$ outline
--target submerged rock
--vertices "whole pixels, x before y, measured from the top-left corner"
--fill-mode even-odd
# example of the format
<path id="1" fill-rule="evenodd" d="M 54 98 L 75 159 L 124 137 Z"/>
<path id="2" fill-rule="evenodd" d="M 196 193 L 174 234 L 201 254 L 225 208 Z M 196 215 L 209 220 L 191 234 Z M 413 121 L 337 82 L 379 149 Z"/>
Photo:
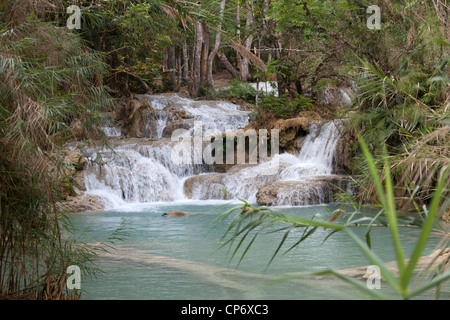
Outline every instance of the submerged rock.
<path id="1" fill-rule="evenodd" d="M 170 211 L 172 212 L 162 214 L 162 216 L 181 216 L 192 215 L 192 213 L 181 211 L 173 210 L 175 211 Z"/>

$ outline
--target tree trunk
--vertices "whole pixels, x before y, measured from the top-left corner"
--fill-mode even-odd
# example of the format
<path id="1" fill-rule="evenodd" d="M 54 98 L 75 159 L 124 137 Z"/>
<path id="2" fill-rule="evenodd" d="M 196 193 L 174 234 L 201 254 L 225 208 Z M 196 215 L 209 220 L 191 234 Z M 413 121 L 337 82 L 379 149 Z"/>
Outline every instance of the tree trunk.
<path id="1" fill-rule="evenodd" d="M 179 91 L 180 88 L 182 83 L 182 75 L 183 75 L 181 54 L 183 53 L 179 52 L 177 58 L 177 80 L 176 87 L 175 91 Z"/>
<path id="2" fill-rule="evenodd" d="M 275 58 L 276 60 L 283 61 L 283 49 L 281 40 L 281 34 L 277 32 L 276 37 L 276 42 L 275 40 L 276 45 Z M 276 76 L 278 91 L 278 96 L 280 97 L 284 95 L 286 91 L 286 86 L 284 77 L 281 74 L 277 73 Z"/>
<path id="3" fill-rule="evenodd" d="M 210 36 L 209 27 L 205 24 L 203 24 L 203 43 L 201 57 L 201 79 L 200 84 L 206 87 L 207 83 L 207 70 L 208 62 L 209 44 L 209 40 Z"/>
<path id="4" fill-rule="evenodd" d="M 226 1 L 227 0 L 222 0 L 220 6 L 220 18 L 216 33 L 215 43 L 213 49 L 209 55 L 208 57 L 207 66 L 207 88 L 212 88 L 214 87 L 214 83 L 212 74 L 213 64 L 214 59 L 219 49 L 220 45 L 220 41 L 222 25 L 221 21 L 223 17 Z"/>
<path id="5" fill-rule="evenodd" d="M 246 11 L 246 39 L 244 45 L 247 50 L 251 50 L 251 46 L 253 41 L 253 35 L 251 31 L 250 30 L 251 25 L 253 24 L 253 15 L 252 11 L 251 4 L 247 4 Z M 250 76 L 249 71 L 249 60 L 245 57 L 243 57 L 241 63 L 241 79 L 242 81 L 246 81 L 248 80 Z"/>
<path id="6" fill-rule="evenodd" d="M 201 21 L 197 21 L 195 27 L 196 38 L 194 50 L 194 61 L 193 66 L 192 83 L 191 94 L 195 97 L 197 96 L 200 87 L 201 75 L 201 59 L 203 40 L 203 30 Z"/>
<path id="7" fill-rule="evenodd" d="M 184 41 L 182 50 L 183 52 L 183 78 L 184 80 L 188 79 L 189 67 L 188 51 L 186 41 L 185 43 Z"/>
<path id="8" fill-rule="evenodd" d="M 221 62 L 229 73 L 235 78 L 240 78 L 240 74 L 238 70 L 234 68 L 234 67 L 228 60 L 225 55 L 219 52 L 217 52 L 217 56 L 218 56 Z"/>
<path id="9" fill-rule="evenodd" d="M 171 46 L 167 48 L 167 66 L 169 74 L 169 78 L 171 82 L 175 83 L 176 76 L 175 76 L 176 62 L 175 51 L 175 47 L 173 46 Z"/>
<path id="10" fill-rule="evenodd" d="M 239 1 L 237 1 L 236 6 L 236 19 L 237 25 L 236 34 L 236 38 L 238 43 L 241 43 L 241 27 L 240 10 L 240 6 Z M 237 62 L 239 71 L 240 69 L 241 71 L 242 56 L 238 53 L 240 52 L 236 52 Z M 236 78 L 240 79 L 241 78 L 240 73 L 239 76 Z"/>

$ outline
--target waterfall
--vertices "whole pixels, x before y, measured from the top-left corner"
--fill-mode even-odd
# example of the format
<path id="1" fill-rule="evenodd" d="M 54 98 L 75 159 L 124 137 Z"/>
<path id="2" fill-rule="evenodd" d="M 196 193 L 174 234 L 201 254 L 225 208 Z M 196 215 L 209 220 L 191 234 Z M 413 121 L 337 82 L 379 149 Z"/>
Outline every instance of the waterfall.
<path id="1" fill-rule="evenodd" d="M 123 145 L 115 147 L 113 151 L 105 149 L 99 150 L 90 149 L 90 157 L 87 166 L 84 171 L 84 181 L 88 194 L 100 195 L 107 204 L 107 207 L 113 207 L 118 204 L 131 203 L 163 202 L 184 199 L 183 190 L 183 180 L 188 177 L 211 170 L 210 166 L 201 164 L 188 165 L 190 164 L 174 164 L 171 158 L 172 147 L 171 141 L 164 141 L 164 144 L 152 145 L 144 145 L 137 143 Z"/>
<path id="2" fill-rule="evenodd" d="M 224 132 L 228 129 L 234 130 L 245 127 L 248 123 L 249 116 L 249 112 L 244 110 L 239 106 L 232 103 L 220 101 L 198 101 L 180 96 L 176 94 L 154 95 L 136 95 L 137 99 L 146 100 L 156 112 L 156 119 L 146 118 L 146 137 L 151 138 L 162 138 L 164 129 L 170 118 L 172 112 L 181 110 L 185 112 L 187 116 L 186 125 L 190 127 L 190 132 L 192 135 L 193 129 L 192 121 L 198 121 L 202 123 L 204 131 L 211 130 L 219 132 Z M 149 128 L 157 128 L 154 130 Z"/>
<path id="3" fill-rule="evenodd" d="M 222 132 L 235 130 L 245 127 L 248 122 L 249 112 L 234 104 L 215 101 L 196 101 L 173 94 L 171 95 L 142 95 L 139 99 L 147 99 L 156 112 L 156 123 L 152 122 L 155 118 L 147 119 L 146 134 L 160 138 L 156 140 L 143 139 L 139 140 L 122 140 L 114 147 L 114 151 L 100 148 L 86 148 L 82 151 L 90 157 L 84 172 L 84 178 L 86 193 L 101 196 L 108 209 L 130 203 L 166 202 L 189 199 L 203 200 L 212 199 L 244 199 L 252 203 L 267 203 L 271 205 L 303 205 L 332 202 L 331 184 L 339 183 L 339 177 L 333 175 L 333 166 L 336 147 L 340 136 L 339 131 L 340 122 L 312 122 L 298 155 L 288 153 L 278 154 L 269 161 L 253 165 L 236 165 L 226 172 L 214 172 L 214 166 L 195 162 L 180 164 L 173 162 L 172 151 L 178 141 L 174 139 L 162 138 L 164 129 L 171 120 L 172 110 L 184 110 L 191 120 L 201 121 L 203 133 L 213 128 Z M 270 167 L 277 167 L 275 171 L 270 174 L 263 173 Z M 193 137 L 193 129 L 191 125 L 185 130 Z M 189 156 L 194 157 L 195 151 Z"/>
<path id="4" fill-rule="evenodd" d="M 332 174 L 335 153 L 337 144 L 340 137 L 339 132 L 340 121 L 310 123 L 310 132 L 306 137 L 298 156 L 287 153 L 279 154 L 268 163 L 262 163 L 255 166 L 237 166 L 226 173 L 214 179 L 214 183 L 210 183 L 212 178 L 200 180 L 193 186 L 192 197 L 196 199 L 209 199 L 208 195 L 214 195 L 215 198 L 224 199 L 229 199 L 231 194 L 236 198 L 245 199 L 249 202 L 254 203 L 264 201 L 262 198 L 258 201 L 258 194 L 267 189 L 271 189 L 269 193 L 275 194 L 276 199 L 271 199 L 270 205 L 307 205 L 333 202 L 333 185 L 347 188 L 346 181 L 341 181 L 340 177 Z M 277 163 L 278 171 L 270 176 L 261 173 L 273 163 Z M 226 189 L 229 193 L 222 192 Z"/>
<path id="5" fill-rule="evenodd" d="M 167 124 L 168 120 L 168 115 L 166 111 L 162 110 L 156 110 L 156 119 L 152 119 L 152 114 L 149 112 L 145 114 L 145 119 L 144 136 L 147 138 L 162 138 L 163 136 L 163 132 Z"/>
<path id="6" fill-rule="evenodd" d="M 306 137 L 299 154 L 297 162 L 283 171 L 281 175 L 282 180 L 298 180 L 305 176 L 329 175 L 332 174 L 333 168 L 333 160 L 339 138 L 339 131 L 338 124 L 333 121 L 323 123 L 310 123 L 310 132 Z"/>
<path id="7" fill-rule="evenodd" d="M 106 126 L 101 128 L 105 134 L 106 136 L 111 137 L 115 137 L 122 136 L 122 132 L 120 128 L 114 127 L 113 127 Z"/>

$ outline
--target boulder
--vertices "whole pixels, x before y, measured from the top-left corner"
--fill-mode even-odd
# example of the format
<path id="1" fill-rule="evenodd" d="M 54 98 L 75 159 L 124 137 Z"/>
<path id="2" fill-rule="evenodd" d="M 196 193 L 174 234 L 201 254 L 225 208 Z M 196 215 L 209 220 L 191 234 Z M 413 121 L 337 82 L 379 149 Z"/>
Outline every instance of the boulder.
<path id="1" fill-rule="evenodd" d="M 68 197 L 67 201 L 61 204 L 61 208 L 75 212 L 98 211 L 104 210 L 104 205 L 102 200 L 100 196 L 94 195 L 86 195 L 79 197 Z"/>
<path id="2" fill-rule="evenodd" d="M 168 216 L 175 217 L 182 216 L 191 215 L 192 213 L 180 211 L 174 210 L 175 211 L 170 211 L 172 212 L 162 214 L 162 216 Z"/>
<path id="3" fill-rule="evenodd" d="M 223 180 L 225 176 L 222 172 L 217 174 L 202 174 L 188 178 L 185 182 L 184 187 L 184 193 L 187 198 L 192 199 L 202 200 L 213 199 L 229 199 L 232 197 L 224 191 L 226 188 Z"/>
<path id="4" fill-rule="evenodd" d="M 318 103 L 324 105 L 335 107 L 348 107 L 352 105 L 355 95 L 355 94 L 351 87 L 339 86 L 335 86 L 327 83 L 319 95 L 318 99 Z"/>
<path id="5" fill-rule="evenodd" d="M 443 220 L 448 223 L 450 223 L 450 209 L 447 209 L 443 215 L 442 216 L 442 220 Z"/>
<path id="6" fill-rule="evenodd" d="M 64 160 L 67 164 L 72 165 L 78 170 L 78 171 L 83 169 L 86 164 L 86 160 L 84 155 L 80 152 L 72 150 L 66 150 L 65 154 L 65 158 Z"/>
<path id="7" fill-rule="evenodd" d="M 334 196 L 339 190 L 337 186 L 344 189 L 349 189 L 350 183 L 346 176 L 339 176 L 325 176 L 311 177 L 301 181 L 277 181 L 269 183 L 260 188 L 259 189 L 256 196 L 258 205 L 272 206 L 281 205 L 291 205 L 295 206 L 302 205 L 312 205 L 324 203 L 330 203 L 334 201 Z"/>
<path id="8" fill-rule="evenodd" d="M 250 206 L 246 205 L 244 206 L 243 206 L 240 212 L 242 214 L 244 214 L 253 210 L 254 208 Z"/>
<path id="9" fill-rule="evenodd" d="M 84 138 L 85 131 L 83 127 L 82 121 L 79 119 L 74 119 L 71 124 L 70 126 L 72 133 L 76 140 L 80 140 L 80 139 Z"/>

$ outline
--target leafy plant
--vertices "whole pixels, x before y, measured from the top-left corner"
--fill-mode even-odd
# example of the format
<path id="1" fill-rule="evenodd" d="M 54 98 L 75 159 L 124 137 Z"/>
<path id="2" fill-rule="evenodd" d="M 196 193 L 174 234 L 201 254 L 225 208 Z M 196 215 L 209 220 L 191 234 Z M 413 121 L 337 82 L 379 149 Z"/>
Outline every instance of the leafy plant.
<path id="1" fill-rule="evenodd" d="M 251 84 L 246 82 L 242 82 L 237 79 L 233 79 L 230 87 L 220 91 L 217 96 L 219 98 L 238 98 L 253 104 L 255 103 L 256 94 L 256 90 Z"/>
<path id="2" fill-rule="evenodd" d="M 84 119 L 83 131 L 101 135 L 100 127 L 104 122 L 104 113 L 112 103 L 107 87 L 101 83 L 106 67 L 99 54 L 88 49 L 77 34 L 38 19 L 31 14 L 30 7 L 20 4 L 13 7 L 17 15 L 29 18 L 15 20 L 13 27 L 8 5 L 0 9 L 0 231 L 0 298 L 55 299 L 77 299 L 79 293 L 69 292 L 65 285 L 67 266 L 74 264 L 86 266 L 92 255 L 64 237 L 68 219 L 57 203 L 65 197 L 64 190 L 69 184 L 64 156 L 60 142 L 72 136 L 71 122 L 75 119 Z M 49 7 L 45 7 L 40 13 L 44 16 Z"/>
<path id="3" fill-rule="evenodd" d="M 261 101 L 260 107 L 264 112 L 268 112 L 273 114 L 278 118 L 287 119 L 292 117 L 298 112 L 304 111 L 310 109 L 314 107 L 312 99 L 304 97 L 300 95 L 292 100 L 287 96 L 277 97 L 273 95 L 265 95 L 262 103 Z"/>
<path id="4" fill-rule="evenodd" d="M 328 229 L 332 231 L 326 236 L 324 241 L 335 232 L 345 232 L 365 256 L 371 264 L 379 267 L 382 277 L 392 290 L 403 299 L 413 298 L 431 289 L 439 289 L 440 285 L 450 278 L 450 272 L 438 273 L 428 282 L 418 287 L 413 287 L 413 277 L 437 217 L 440 211 L 444 211 L 449 204 L 443 197 L 445 184 L 448 178 L 448 169 L 442 177 L 436 189 L 421 226 L 421 232 L 409 261 L 405 261 L 405 253 L 399 235 L 399 218 L 395 205 L 395 200 L 388 162 L 384 162 L 384 170 L 386 177 L 383 184 L 380 178 L 373 158 L 364 140 L 360 137 L 360 143 L 376 188 L 378 199 L 382 207 L 382 211 L 374 217 L 359 217 L 352 214 L 344 224 L 334 222 L 337 214 L 341 214 L 342 206 L 331 220 L 308 219 L 299 217 L 289 217 L 265 207 L 255 208 L 246 203 L 242 206 L 232 208 L 218 217 L 216 221 L 223 222 L 233 212 L 238 209 L 238 213 L 233 217 L 223 237 L 224 242 L 221 247 L 228 246 L 233 249 L 231 259 L 238 253 L 239 249 L 243 249 L 239 260 L 240 264 L 257 237 L 265 232 L 285 232 L 271 259 L 269 265 L 276 257 L 293 229 L 304 229 L 301 237 L 284 252 L 288 252 L 299 245 L 315 232 L 322 229 Z M 385 264 L 371 248 L 371 242 L 369 232 L 364 241 L 352 231 L 352 225 L 364 221 L 370 221 L 369 226 L 373 224 L 382 212 L 392 236 L 393 246 L 395 253 L 398 270 L 398 275 L 388 268 Z M 331 275 L 339 278 L 352 285 L 369 297 L 384 299 L 389 299 L 393 297 L 367 287 L 365 283 L 333 270 L 324 270 L 324 271 L 305 273 L 282 279 L 279 281 L 285 281 L 295 277 L 317 275 Z M 241 207 L 250 207 L 251 210 L 244 211 Z M 448 238 L 444 243 L 444 247 L 448 245 Z M 247 244 L 245 241 L 250 238 Z"/>

